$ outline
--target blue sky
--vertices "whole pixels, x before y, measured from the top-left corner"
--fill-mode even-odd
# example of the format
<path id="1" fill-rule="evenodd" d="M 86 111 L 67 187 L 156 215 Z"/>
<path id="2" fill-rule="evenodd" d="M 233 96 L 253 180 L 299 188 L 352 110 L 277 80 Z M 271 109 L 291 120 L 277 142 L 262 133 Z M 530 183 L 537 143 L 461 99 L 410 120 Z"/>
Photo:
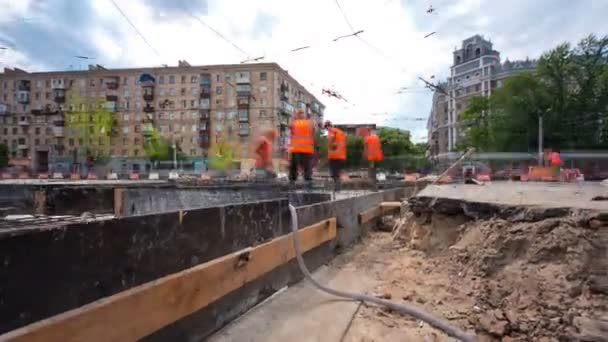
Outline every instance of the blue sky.
<path id="1" fill-rule="evenodd" d="M 448 75 L 453 50 L 462 40 L 475 34 L 480 34 L 492 40 L 503 59 L 536 58 L 543 52 L 564 41 L 575 42 L 589 33 L 608 35 L 608 0 L 516 0 L 506 1 L 484 0 L 339 0 L 354 30 L 363 30 L 362 39 L 351 38 L 333 42 L 334 38 L 351 32 L 334 0 L 287 1 L 283 0 L 114 0 L 154 48 L 149 47 L 116 9 L 110 0 L 0 0 L 0 45 L 11 49 L 0 50 L 0 67 L 20 67 L 33 71 L 83 68 L 87 65 L 73 56 L 80 55 L 95 57 L 94 61 L 107 67 L 130 67 L 166 64 L 175 65 L 180 58 L 193 64 L 237 63 L 250 57 L 266 56 L 264 61 L 276 61 L 326 104 L 326 116 L 336 122 L 373 122 L 409 129 L 417 141 L 425 136 L 425 122 L 412 119 L 428 117 L 432 96 L 418 80 L 418 76 L 442 79 Z M 348 103 L 321 95 L 322 87 L 332 87 L 343 95 Z M 212 26 L 237 45 L 239 50 L 203 26 L 193 15 Z M 413 88 L 411 92 L 399 95 L 395 94 L 400 87 Z M 290 52 L 294 48 L 308 45 L 313 47 L 297 52 Z M 433 14 L 425 13 L 431 4 L 436 10 Z M 438 33 L 425 39 L 424 35 L 434 31 Z"/>

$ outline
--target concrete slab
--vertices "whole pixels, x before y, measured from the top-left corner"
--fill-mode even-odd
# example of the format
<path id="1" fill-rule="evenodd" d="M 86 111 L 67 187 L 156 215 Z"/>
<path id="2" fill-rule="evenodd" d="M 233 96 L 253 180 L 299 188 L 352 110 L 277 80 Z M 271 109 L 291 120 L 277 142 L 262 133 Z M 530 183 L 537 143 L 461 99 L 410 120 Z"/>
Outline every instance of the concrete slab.
<path id="1" fill-rule="evenodd" d="M 598 182 L 585 182 L 581 184 L 568 183 L 514 182 L 503 181 L 487 183 L 483 185 L 465 184 L 433 185 L 429 185 L 417 195 L 423 197 L 434 197 L 455 199 L 498 204 L 555 207 L 568 207 L 588 209 L 608 210 L 608 201 L 591 201 L 594 196 L 608 196 L 608 187 L 603 186 Z"/>
<path id="2" fill-rule="evenodd" d="M 207 340 L 213 342 L 223 342 L 236 341 L 249 342 L 288 341 L 292 342 L 305 341 L 340 341 L 345 334 L 359 306 L 358 302 L 349 301 L 329 295 L 317 289 L 309 282 L 304 280 L 249 312 L 212 336 Z M 315 279 L 331 287 L 354 292 L 365 292 L 373 288 L 375 281 L 370 277 L 362 272 L 356 273 L 354 267 L 347 264 L 344 268 L 336 265 L 321 267 L 314 275 Z"/>

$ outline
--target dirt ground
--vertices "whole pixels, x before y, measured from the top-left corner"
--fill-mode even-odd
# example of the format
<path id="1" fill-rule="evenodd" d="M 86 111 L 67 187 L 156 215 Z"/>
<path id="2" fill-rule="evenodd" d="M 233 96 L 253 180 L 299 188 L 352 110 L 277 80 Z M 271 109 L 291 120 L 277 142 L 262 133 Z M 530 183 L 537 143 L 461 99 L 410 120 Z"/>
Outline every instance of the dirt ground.
<path id="1" fill-rule="evenodd" d="M 455 325 L 477 336 L 479 341 L 608 341 L 608 259 L 606 251 L 608 244 L 608 224 L 597 218 L 552 218 L 531 222 L 513 222 L 501 219 L 477 221 L 458 216 L 450 217 L 439 215 L 416 217 L 410 214 L 405 225 L 396 235 L 390 232 L 375 232 L 366 237 L 364 243 L 355 248 L 352 265 L 379 281 L 374 294 L 380 297 L 412 304 L 443 317 Z M 455 341 L 448 336 L 424 323 L 378 307 L 361 305 L 342 341 Z"/>

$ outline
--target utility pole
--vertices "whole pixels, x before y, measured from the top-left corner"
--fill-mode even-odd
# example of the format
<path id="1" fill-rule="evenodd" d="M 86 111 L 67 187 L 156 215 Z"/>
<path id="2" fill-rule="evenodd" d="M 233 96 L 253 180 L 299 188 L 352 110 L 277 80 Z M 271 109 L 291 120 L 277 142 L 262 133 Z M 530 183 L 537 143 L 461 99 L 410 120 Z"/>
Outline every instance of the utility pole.
<path id="1" fill-rule="evenodd" d="M 172 144 L 173 154 L 173 166 L 174 170 L 177 170 L 177 161 L 176 156 L 177 158 L 176 151 L 176 144 L 174 140 Z"/>
<path id="2" fill-rule="evenodd" d="M 541 113 L 538 118 L 538 124 L 539 128 L 538 135 L 538 162 L 539 166 L 543 166 L 544 155 L 543 150 L 543 116 Z"/>

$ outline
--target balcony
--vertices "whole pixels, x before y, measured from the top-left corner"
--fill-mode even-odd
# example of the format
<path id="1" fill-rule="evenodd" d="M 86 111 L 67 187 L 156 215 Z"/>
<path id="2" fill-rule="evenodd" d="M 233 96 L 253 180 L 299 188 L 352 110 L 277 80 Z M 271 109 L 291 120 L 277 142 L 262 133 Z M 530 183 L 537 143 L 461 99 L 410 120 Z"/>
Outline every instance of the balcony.
<path id="1" fill-rule="evenodd" d="M 237 84 L 236 87 L 236 91 L 237 95 L 250 95 L 251 91 L 251 85 L 247 84 Z"/>
<path id="2" fill-rule="evenodd" d="M 140 85 L 145 88 L 150 88 L 155 86 L 155 78 L 151 75 L 146 73 L 140 75 L 139 80 Z"/>
<path id="3" fill-rule="evenodd" d="M 211 89 L 209 88 L 201 88 L 200 96 L 201 98 L 205 98 L 209 99 L 211 96 Z"/>
<path id="4" fill-rule="evenodd" d="M 210 116 L 209 111 L 207 110 L 199 110 L 200 120 L 209 120 Z"/>
<path id="5" fill-rule="evenodd" d="M 239 133 L 237 133 L 241 136 L 248 136 L 249 134 L 249 129 L 248 127 L 246 128 L 239 128 Z"/>
<path id="6" fill-rule="evenodd" d="M 51 80 L 51 85 L 53 90 L 60 89 L 62 90 L 65 89 L 65 80 L 61 78 L 54 78 L 52 79 Z"/>
<path id="7" fill-rule="evenodd" d="M 249 84 L 250 82 L 250 72 L 236 72 L 235 78 L 235 82 L 238 84 Z"/>
<path id="8" fill-rule="evenodd" d="M 63 89 L 54 89 L 53 92 L 54 101 L 57 103 L 65 103 L 65 90 Z"/>
<path id="9" fill-rule="evenodd" d="M 25 144 L 19 144 L 17 145 L 17 149 L 22 150 L 26 150 L 30 147 L 28 145 L 24 143 Z"/>
<path id="10" fill-rule="evenodd" d="M 17 83 L 17 90 L 20 91 L 25 91 L 29 92 L 31 88 L 31 82 L 28 80 L 18 80 Z"/>
<path id="11" fill-rule="evenodd" d="M 282 115 L 279 120 L 280 124 L 281 125 L 285 126 L 289 125 L 290 121 L 289 116 Z"/>
<path id="12" fill-rule="evenodd" d="M 202 110 L 209 110 L 210 108 L 210 100 L 208 99 L 200 99 L 198 108 Z"/>
<path id="13" fill-rule="evenodd" d="M 292 105 L 285 101 L 281 101 L 280 106 L 281 112 L 284 114 L 288 115 L 292 115 L 294 112 L 294 108 Z"/>
<path id="14" fill-rule="evenodd" d="M 56 151 L 63 151 L 65 148 L 66 147 L 62 144 L 54 144 L 53 147 Z"/>
<path id="15" fill-rule="evenodd" d="M 106 101 L 112 101 L 117 102 L 118 100 L 118 96 L 114 95 L 107 95 L 106 97 Z"/>
<path id="16" fill-rule="evenodd" d="M 203 87 L 210 87 L 211 85 L 211 75 L 209 74 L 201 74 L 200 77 L 200 85 Z"/>
<path id="17" fill-rule="evenodd" d="M 30 91 L 28 90 L 19 90 L 17 93 L 17 101 L 22 104 L 28 104 L 30 101 Z"/>
<path id="18" fill-rule="evenodd" d="M 0 104 L 0 115 L 5 115 L 9 114 L 8 107 L 6 104 Z"/>
<path id="19" fill-rule="evenodd" d="M 151 113 L 155 112 L 155 108 L 149 105 L 146 105 L 143 109 L 144 112 L 147 113 Z"/>
<path id="20" fill-rule="evenodd" d="M 148 89 L 147 88 L 143 95 L 143 97 L 144 101 L 148 102 L 152 102 L 154 99 L 154 95 L 153 91 L 148 91 Z"/>
<path id="21" fill-rule="evenodd" d="M 104 78 L 104 84 L 105 84 L 107 89 L 114 90 L 118 89 L 119 85 L 119 77 L 117 76 L 110 76 Z"/>
<path id="22" fill-rule="evenodd" d="M 106 111 L 111 113 L 115 113 L 117 108 L 117 102 L 113 101 L 106 101 L 104 105 L 105 112 Z"/>
<path id="23" fill-rule="evenodd" d="M 52 127 L 52 130 L 53 136 L 57 138 L 64 137 L 64 127 Z"/>
<path id="24" fill-rule="evenodd" d="M 30 122 L 28 118 L 20 118 L 18 122 L 18 125 L 23 126 L 29 126 L 30 124 Z"/>
<path id="25" fill-rule="evenodd" d="M 237 116 L 238 114 L 238 118 L 239 122 L 249 122 L 249 113 L 250 112 L 246 111 L 239 110 Z"/>
<path id="26" fill-rule="evenodd" d="M 199 143 L 201 148 L 206 149 L 210 147 L 210 138 L 208 134 L 201 134 L 203 135 L 199 135 Z"/>

